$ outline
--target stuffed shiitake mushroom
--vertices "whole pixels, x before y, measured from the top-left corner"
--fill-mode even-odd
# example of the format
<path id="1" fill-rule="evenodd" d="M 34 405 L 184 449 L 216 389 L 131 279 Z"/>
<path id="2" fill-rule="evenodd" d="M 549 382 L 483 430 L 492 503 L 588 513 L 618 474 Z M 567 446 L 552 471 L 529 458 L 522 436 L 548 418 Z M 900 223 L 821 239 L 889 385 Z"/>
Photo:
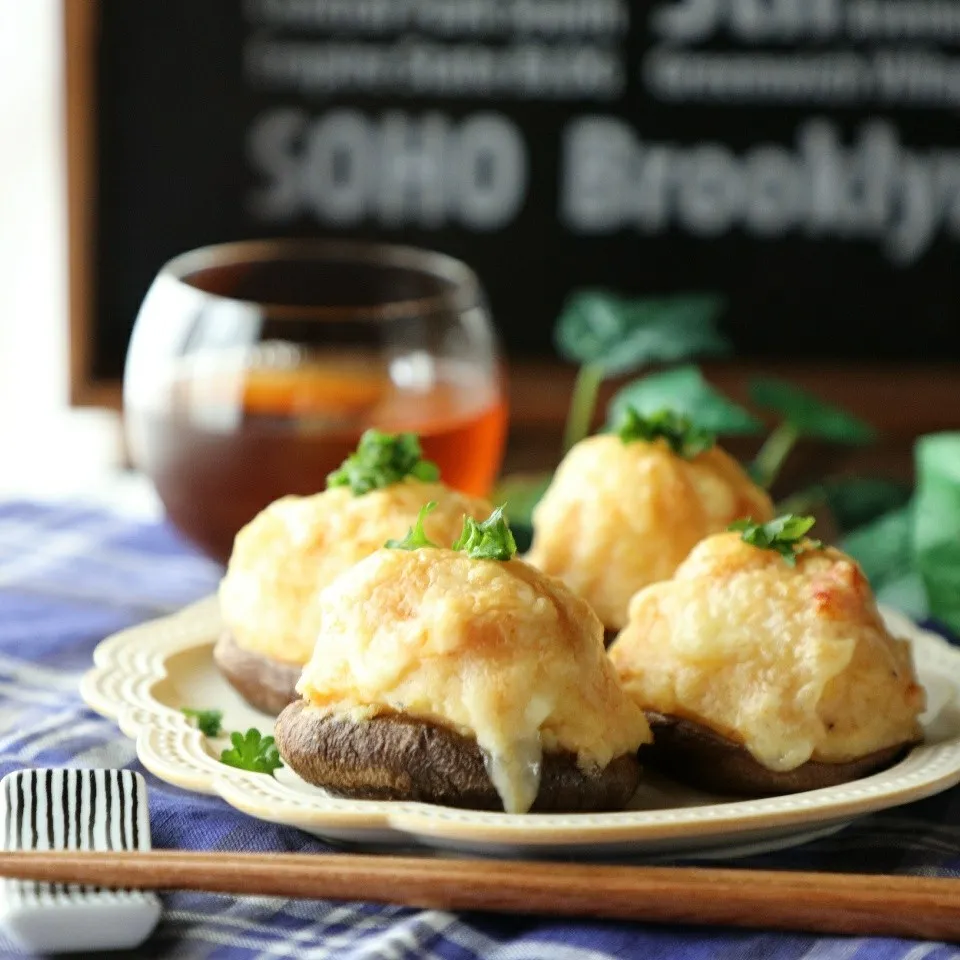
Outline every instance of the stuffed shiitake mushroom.
<path id="1" fill-rule="evenodd" d="M 589 602 L 611 634 L 626 625 L 629 600 L 641 587 L 670 578 L 692 548 L 705 537 L 723 530 L 738 517 L 752 516 L 765 521 L 774 515 L 769 495 L 751 481 L 739 464 L 716 444 L 713 436 L 691 424 L 688 419 L 667 410 L 644 418 L 628 407 L 618 432 L 594 436 L 578 443 L 567 453 L 533 515 L 533 541 L 526 559 L 541 570 L 559 578 Z"/>
<path id="2" fill-rule="evenodd" d="M 464 515 L 481 518 L 491 511 L 485 500 L 464 495 L 440 484 L 436 466 L 421 459 L 420 445 L 414 434 L 390 435 L 368 430 L 355 453 L 329 479 L 325 492 L 307 497 L 287 496 L 271 504 L 238 533 L 225 575 L 218 592 L 224 631 L 214 649 L 215 663 L 227 679 L 253 707 L 274 715 L 298 697 L 295 688 L 303 667 L 311 655 L 320 624 L 317 594 L 343 571 L 381 547 L 386 539 L 413 523 L 426 499 L 438 504 L 425 523 L 428 535 L 449 541 L 460 531 Z"/>
<path id="3" fill-rule="evenodd" d="M 785 516 L 766 524 L 740 523 L 737 530 L 709 537 L 696 547 L 671 580 L 647 587 L 631 601 L 629 622 L 612 646 L 609 654 L 629 694 L 647 712 L 655 742 L 640 755 L 678 778 L 718 792 L 758 795 L 788 793 L 836 785 L 887 767 L 923 736 L 918 720 L 926 699 L 915 675 L 909 644 L 888 633 L 863 572 L 851 558 L 806 536 L 813 519 Z"/>
<path id="4" fill-rule="evenodd" d="M 274 735 L 283 761 L 307 781 L 339 795 L 365 799 L 408 800 L 506 812 L 611 810 L 625 807 L 640 779 L 636 749 L 651 738 L 643 713 L 623 692 L 603 647 L 601 624 L 586 603 L 560 583 L 513 557 L 516 546 L 499 510 L 485 523 L 468 520 L 453 550 L 434 546 L 416 525 L 405 539 L 375 553 L 340 576 L 321 596 L 319 639 L 298 686 L 302 698 L 279 714 Z"/>

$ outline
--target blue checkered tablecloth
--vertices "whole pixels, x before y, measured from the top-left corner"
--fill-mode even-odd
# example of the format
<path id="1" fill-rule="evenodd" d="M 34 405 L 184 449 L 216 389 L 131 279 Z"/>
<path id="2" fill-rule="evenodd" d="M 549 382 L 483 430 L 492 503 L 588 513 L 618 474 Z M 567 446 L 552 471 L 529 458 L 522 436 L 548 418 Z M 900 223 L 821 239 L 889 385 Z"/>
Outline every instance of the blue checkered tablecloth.
<path id="1" fill-rule="evenodd" d="M 214 798 L 187 793 L 155 779 L 137 764 L 133 744 L 110 723 L 84 707 L 76 690 L 97 641 L 122 628 L 169 612 L 215 589 L 221 570 L 188 548 L 163 524 L 139 524 L 84 507 L 0 503 L 0 774 L 31 766 L 130 767 L 145 773 L 149 786 L 153 840 L 155 847 L 225 851 L 320 851 L 323 845 L 299 831 L 253 820 Z M 431 960 L 607 960 L 613 958 L 700 960 L 855 960 L 862 957 L 902 960 L 960 960 L 960 949 L 943 943 L 788 935 L 759 931 L 648 926 L 633 923 L 451 913 L 370 905 L 184 893 L 166 896 L 162 920 L 151 940 L 133 955 L 143 958 L 298 958 L 348 960 L 427 958 Z M 960 873 L 960 787 L 926 801 L 862 819 L 839 834 L 791 851 L 736 862 L 749 866 L 944 875 Z M 18 956 L 0 930 L 0 957 Z"/>

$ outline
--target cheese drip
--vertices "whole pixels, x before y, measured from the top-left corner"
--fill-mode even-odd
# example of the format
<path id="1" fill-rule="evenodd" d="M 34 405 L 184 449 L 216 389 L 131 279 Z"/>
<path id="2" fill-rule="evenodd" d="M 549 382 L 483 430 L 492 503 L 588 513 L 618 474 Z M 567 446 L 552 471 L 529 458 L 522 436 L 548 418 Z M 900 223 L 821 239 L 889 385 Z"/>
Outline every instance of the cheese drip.
<path id="1" fill-rule="evenodd" d="M 345 573 L 320 595 L 320 634 L 297 690 L 315 707 L 330 713 L 394 712 L 444 725 L 475 740 L 485 755 L 487 771 L 508 813 L 526 813 L 537 798 L 544 751 L 570 751 L 584 770 L 603 768 L 614 758 L 634 751 L 651 737 L 643 714 L 622 691 L 602 646 L 602 626 L 587 605 L 558 582 L 518 560 L 505 562 L 475 560 L 451 550 L 425 549 L 416 551 L 380 550 Z"/>
<path id="2" fill-rule="evenodd" d="M 536 798 L 539 788 L 542 765 L 542 750 L 539 738 L 522 741 L 516 741 L 506 753 L 494 754 L 484 753 L 485 768 L 503 804 L 505 811 L 509 813 L 523 813 L 529 810 Z"/>

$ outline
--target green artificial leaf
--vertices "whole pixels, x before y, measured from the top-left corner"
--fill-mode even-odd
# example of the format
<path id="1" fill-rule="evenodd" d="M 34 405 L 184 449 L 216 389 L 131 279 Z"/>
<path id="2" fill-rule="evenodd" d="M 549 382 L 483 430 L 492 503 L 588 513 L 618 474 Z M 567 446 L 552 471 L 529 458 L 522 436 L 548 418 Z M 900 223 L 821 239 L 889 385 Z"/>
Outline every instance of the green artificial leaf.
<path id="1" fill-rule="evenodd" d="M 927 620 L 930 616 L 930 609 L 925 586 L 918 571 L 914 570 L 898 578 L 892 579 L 874 590 L 875 599 L 880 603 L 900 611 L 916 621 Z"/>
<path id="2" fill-rule="evenodd" d="M 534 531 L 532 523 L 528 524 L 525 523 L 511 524 L 511 531 L 513 534 L 518 554 L 523 555 L 530 551 L 533 543 Z"/>
<path id="3" fill-rule="evenodd" d="M 758 452 L 748 471 L 753 480 L 767 489 L 771 488 L 798 439 L 804 437 L 848 444 L 865 444 L 875 440 L 877 435 L 874 428 L 850 414 L 789 383 L 773 379 L 756 379 L 750 385 L 750 396 L 756 407 L 779 414 L 782 422 L 774 429 Z"/>
<path id="4" fill-rule="evenodd" d="M 841 532 L 855 529 L 908 504 L 913 493 L 910 484 L 887 478 L 851 477 L 825 481 L 826 502 Z"/>
<path id="5" fill-rule="evenodd" d="M 620 421 L 629 406 L 641 414 L 649 414 L 667 408 L 687 417 L 704 429 L 719 435 L 743 435 L 756 434 L 764 428 L 762 422 L 746 410 L 731 401 L 711 385 L 696 366 L 689 365 L 646 376 L 623 387 L 612 399 L 608 407 L 608 423 L 611 427 Z"/>
<path id="6" fill-rule="evenodd" d="M 878 601 L 888 604 L 917 619 L 924 619 L 930 614 L 924 586 L 917 566 L 914 549 L 914 505 L 909 503 L 879 517 L 847 534 L 839 544 L 840 548 L 858 562 L 871 585 Z"/>
<path id="7" fill-rule="evenodd" d="M 913 505 L 909 504 L 880 517 L 846 535 L 840 542 L 839 547 L 856 560 L 875 589 L 887 582 L 900 578 L 915 569 L 913 554 Z"/>
<path id="8" fill-rule="evenodd" d="M 818 506 L 827 506 L 840 534 L 855 530 L 907 504 L 912 494 L 911 487 L 907 484 L 893 479 L 864 477 L 840 477 L 830 478 L 794 494 L 777 505 L 780 513 L 808 513 Z"/>
<path id="9" fill-rule="evenodd" d="M 517 554 L 517 546 L 504 512 L 504 505 L 494 510 L 486 520 L 479 522 L 469 516 L 464 516 L 464 524 L 460 537 L 452 546 L 453 550 L 465 552 L 470 558 L 506 561 L 512 559 Z"/>
<path id="10" fill-rule="evenodd" d="M 675 454 L 689 459 L 714 447 L 716 439 L 713 433 L 696 425 L 687 417 L 668 409 L 660 410 L 644 416 L 628 405 L 624 410 L 614 430 L 624 444 L 638 441 L 651 442 L 663 438 Z"/>
<path id="11" fill-rule="evenodd" d="M 438 506 L 437 501 L 430 501 L 420 508 L 417 519 L 402 540 L 391 539 L 386 541 L 384 547 L 410 551 L 425 548 L 435 548 L 439 545 L 429 540 L 424 531 L 424 518 Z"/>
<path id="12" fill-rule="evenodd" d="M 599 367 L 605 377 L 622 375 L 648 364 L 684 361 L 697 356 L 719 356 L 730 352 L 729 344 L 716 328 L 716 321 L 724 305 L 722 298 L 709 295 L 689 295 L 644 299 L 627 299 L 605 291 L 579 291 L 568 297 L 553 334 L 560 355 L 574 363 Z"/>
<path id="13" fill-rule="evenodd" d="M 917 566 L 926 589 L 931 616 L 955 632 L 960 632 L 960 433 L 941 433 L 923 437 L 917 443 L 915 453 L 917 478 L 913 543 Z"/>
<path id="14" fill-rule="evenodd" d="M 257 773 L 271 774 L 277 769 L 283 766 L 273 736 L 264 737 L 257 729 L 251 728 L 244 734 L 237 732 L 232 733 L 230 739 L 233 746 L 222 751 L 220 761 L 229 766 Z"/>
<path id="15" fill-rule="evenodd" d="M 789 565 L 796 565 L 796 557 L 802 552 L 822 548 L 823 544 L 818 540 L 808 538 L 807 534 L 815 524 L 815 518 L 808 516 L 800 516 L 787 514 L 763 524 L 756 523 L 750 518 L 736 521 L 729 526 L 728 530 L 740 532 L 743 541 L 758 548 L 771 550 L 780 554 Z"/>
<path id="16" fill-rule="evenodd" d="M 751 382 L 749 389 L 751 399 L 758 408 L 778 414 L 783 421 L 790 425 L 797 436 L 855 445 L 870 443 L 876 439 L 877 433 L 873 427 L 849 413 L 787 382 L 769 378 L 761 378 Z"/>
<path id="17" fill-rule="evenodd" d="M 181 712 L 189 718 L 194 720 L 198 729 L 207 737 L 218 737 L 222 731 L 223 710 L 213 709 L 208 710 L 188 708 L 181 708 Z"/>
<path id="18" fill-rule="evenodd" d="M 534 532 L 532 524 L 521 524 L 513 524 L 510 529 L 513 534 L 518 554 L 525 554 L 532 548 Z"/>
<path id="19" fill-rule="evenodd" d="M 354 453 L 349 456 L 338 469 L 330 473 L 327 478 L 327 487 L 349 486 L 354 495 L 358 496 L 396 483 L 408 477 L 427 482 L 437 481 L 440 475 L 438 467 L 433 463 L 422 459 L 422 451 L 419 439 L 415 433 L 390 434 L 371 429 L 364 432 Z"/>
<path id="20" fill-rule="evenodd" d="M 553 477 L 552 473 L 513 474 L 500 479 L 490 497 L 494 502 L 509 503 L 507 513 L 510 526 L 518 543 L 518 548 L 522 551 L 527 548 L 520 546 L 521 530 L 526 537 L 526 530 L 532 527 L 532 520 L 534 509 L 548 489 Z"/>

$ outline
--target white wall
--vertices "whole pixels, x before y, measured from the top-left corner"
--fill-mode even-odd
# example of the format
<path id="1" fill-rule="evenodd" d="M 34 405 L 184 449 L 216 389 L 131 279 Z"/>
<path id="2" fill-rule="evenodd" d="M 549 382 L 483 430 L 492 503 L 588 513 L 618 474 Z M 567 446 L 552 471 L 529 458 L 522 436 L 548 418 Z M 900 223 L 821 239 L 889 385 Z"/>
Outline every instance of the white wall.
<path id="1" fill-rule="evenodd" d="M 105 411 L 71 411 L 68 407 L 67 269 L 63 124 L 61 12 L 59 0 L 0 0 L 0 496 L 79 492 L 102 475 L 117 460 L 117 417 Z"/>

